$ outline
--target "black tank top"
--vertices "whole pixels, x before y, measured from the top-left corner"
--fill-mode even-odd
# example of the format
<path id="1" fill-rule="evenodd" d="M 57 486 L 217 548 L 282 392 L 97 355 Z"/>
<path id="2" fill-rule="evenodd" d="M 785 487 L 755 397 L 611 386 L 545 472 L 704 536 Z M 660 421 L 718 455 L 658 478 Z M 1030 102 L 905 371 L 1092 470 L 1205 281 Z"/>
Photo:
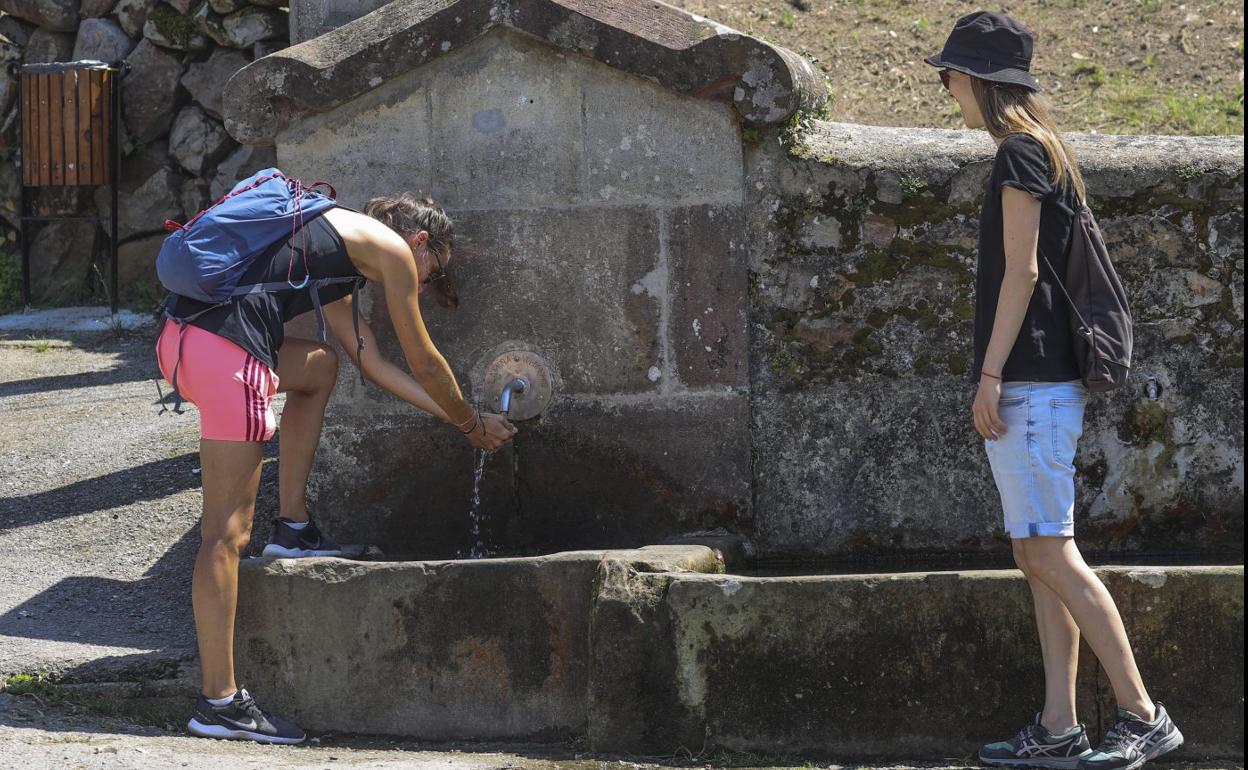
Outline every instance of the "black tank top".
<path id="1" fill-rule="evenodd" d="M 294 288 L 287 284 L 277 291 L 245 295 L 224 306 L 215 306 L 177 295 L 169 295 L 167 312 L 174 317 L 185 318 L 201 313 L 187 322 L 192 325 L 218 335 L 233 342 L 273 369 L 277 369 L 277 354 L 284 340 L 284 326 L 286 322 L 313 309 L 312 287 Z M 301 232 L 266 249 L 243 275 L 238 285 L 287 282 L 288 277 L 296 287 L 302 282 L 306 272 L 313 281 L 320 278 L 356 278 L 356 282 L 345 281 L 324 286 L 318 289 L 321 305 L 328 304 L 348 295 L 365 281 L 351 262 L 342 238 L 322 215 L 304 223 Z M 291 244 L 294 248 L 294 266 L 291 266 Z"/>

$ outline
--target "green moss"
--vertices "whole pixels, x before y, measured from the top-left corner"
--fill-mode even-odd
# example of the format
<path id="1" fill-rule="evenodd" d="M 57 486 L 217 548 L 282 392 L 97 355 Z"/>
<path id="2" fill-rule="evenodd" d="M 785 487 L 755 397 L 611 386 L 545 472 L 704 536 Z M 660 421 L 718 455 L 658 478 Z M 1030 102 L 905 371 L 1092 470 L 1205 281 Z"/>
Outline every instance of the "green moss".
<path id="1" fill-rule="evenodd" d="M 166 4 L 158 3 L 147 15 L 147 21 L 151 22 L 158 33 L 172 45 L 181 50 L 189 49 L 193 40 L 199 33 L 194 21 L 190 16 L 183 16 Z"/>
<path id="2" fill-rule="evenodd" d="M 1188 181 L 1195 178 L 1201 174 L 1201 168 L 1193 163 L 1186 163 L 1179 167 L 1176 173 L 1179 179 L 1184 181 Z"/>

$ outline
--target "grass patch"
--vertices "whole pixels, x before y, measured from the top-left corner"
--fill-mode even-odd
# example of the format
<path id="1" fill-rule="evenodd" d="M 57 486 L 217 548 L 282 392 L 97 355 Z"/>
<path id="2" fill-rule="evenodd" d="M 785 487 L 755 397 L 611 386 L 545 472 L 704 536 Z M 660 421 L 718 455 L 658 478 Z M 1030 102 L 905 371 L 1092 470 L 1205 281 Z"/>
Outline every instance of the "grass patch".
<path id="1" fill-rule="evenodd" d="M 1093 63 L 1081 63 L 1073 70 L 1073 75 L 1078 78 L 1085 78 L 1093 88 L 1098 88 L 1107 82 L 1107 76 L 1105 71 L 1100 65 Z"/>
<path id="2" fill-rule="evenodd" d="M 1233 92 L 1203 92 L 1160 87 L 1139 79 L 1124 71 L 1108 71 L 1085 107 L 1097 116 L 1097 130 L 1117 134 L 1158 133 L 1196 135 L 1224 135 L 1241 133 L 1244 119 L 1243 84 L 1238 84 Z M 1075 71 L 1077 75 L 1086 65 L 1081 65 Z"/>
<path id="3" fill-rule="evenodd" d="M 122 716 L 123 712 L 118 703 L 98 698 L 78 697 L 68 688 L 55 684 L 44 671 L 33 675 L 21 674 L 9 676 L 5 679 L 3 691 L 15 695 L 33 696 L 45 704 L 60 705 L 75 705 L 105 716 L 116 717 Z"/>
<path id="4" fill-rule="evenodd" d="M 163 729 L 171 729 L 171 720 L 148 714 L 127 713 L 122 700 L 95 696 L 56 683 L 45 671 L 34 674 L 19 674 L 6 677 L 0 690 L 11 695 L 32 697 L 42 705 L 82 709 L 105 717 L 123 718 L 131 722 Z"/>

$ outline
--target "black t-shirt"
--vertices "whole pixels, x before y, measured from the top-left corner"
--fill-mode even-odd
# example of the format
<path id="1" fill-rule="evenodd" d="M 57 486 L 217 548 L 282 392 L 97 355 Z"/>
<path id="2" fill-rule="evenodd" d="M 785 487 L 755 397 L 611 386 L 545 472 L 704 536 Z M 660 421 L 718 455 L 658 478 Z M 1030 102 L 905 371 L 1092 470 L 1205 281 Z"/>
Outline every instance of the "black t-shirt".
<path id="1" fill-rule="evenodd" d="M 297 289 L 285 287 L 277 291 L 245 295 L 226 306 L 216 307 L 177 295 L 170 295 L 168 310 L 175 317 L 183 318 L 211 307 L 189 323 L 233 342 L 273 369 L 277 368 L 277 353 L 284 342 L 284 323 L 313 309 L 311 287 Z M 276 243 L 258 256 L 239 281 L 239 286 L 288 281 L 288 275 L 295 285 L 299 285 L 305 273 L 305 243 L 307 272 L 313 278 L 354 278 L 362 285 L 364 280 L 352 263 L 340 235 L 322 215 L 303 224 L 302 232 Z M 354 285 L 351 281 L 322 286 L 318 293 L 323 306 L 350 294 Z M 292 270 L 290 246 L 295 245 L 294 265 Z"/>
<path id="2" fill-rule="evenodd" d="M 1053 183 L 1047 152 L 1039 142 L 1028 134 L 1012 134 L 999 145 L 983 204 L 979 232 L 974 331 L 975 361 L 972 377 L 978 382 L 992 332 L 1005 268 L 1002 204 L 1002 187 L 1014 187 L 1030 194 L 1042 203 L 1038 237 L 1038 279 L 1017 338 L 1002 372 L 1004 381 L 1062 382 L 1076 380 L 1080 377 L 1073 350 L 1073 337 L 1068 318 L 1069 303 L 1045 261 L 1046 257 L 1060 276 L 1065 274 L 1067 259 L 1066 251 L 1079 202 L 1072 183 L 1060 188 Z"/>

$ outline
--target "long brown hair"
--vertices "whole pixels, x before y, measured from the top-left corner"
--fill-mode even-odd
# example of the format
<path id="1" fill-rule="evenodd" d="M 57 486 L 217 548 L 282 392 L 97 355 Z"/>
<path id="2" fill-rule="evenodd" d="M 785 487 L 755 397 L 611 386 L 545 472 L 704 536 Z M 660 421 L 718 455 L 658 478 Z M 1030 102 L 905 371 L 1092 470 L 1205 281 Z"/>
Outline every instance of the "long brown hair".
<path id="1" fill-rule="evenodd" d="M 458 308 L 459 298 L 453 281 L 448 272 L 451 250 L 454 244 L 453 223 L 443 210 L 427 195 L 414 195 L 408 191 L 397 195 L 374 197 L 365 204 L 363 212 L 386 225 L 406 239 L 422 230 L 429 234 L 426 246 L 440 266 L 443 272 L 428 284 L 436 303 L 445 308 Z"/>
<path id="2" fill-rule="evenodd" d="M 993 137 L 1000 138 L 1019 133 L 1028 134 L 1041 144 L 1049 157 L 1053 183 L 1062 189 L 1072 184 L 1080 202 L 1086 202 L 1086 188 L 1072 148 L 1060 134 L 1046 104 L 1037 94 L 1029 89 L 971 77 L 972 90 L 985 122 L 985 128 Z"/>

